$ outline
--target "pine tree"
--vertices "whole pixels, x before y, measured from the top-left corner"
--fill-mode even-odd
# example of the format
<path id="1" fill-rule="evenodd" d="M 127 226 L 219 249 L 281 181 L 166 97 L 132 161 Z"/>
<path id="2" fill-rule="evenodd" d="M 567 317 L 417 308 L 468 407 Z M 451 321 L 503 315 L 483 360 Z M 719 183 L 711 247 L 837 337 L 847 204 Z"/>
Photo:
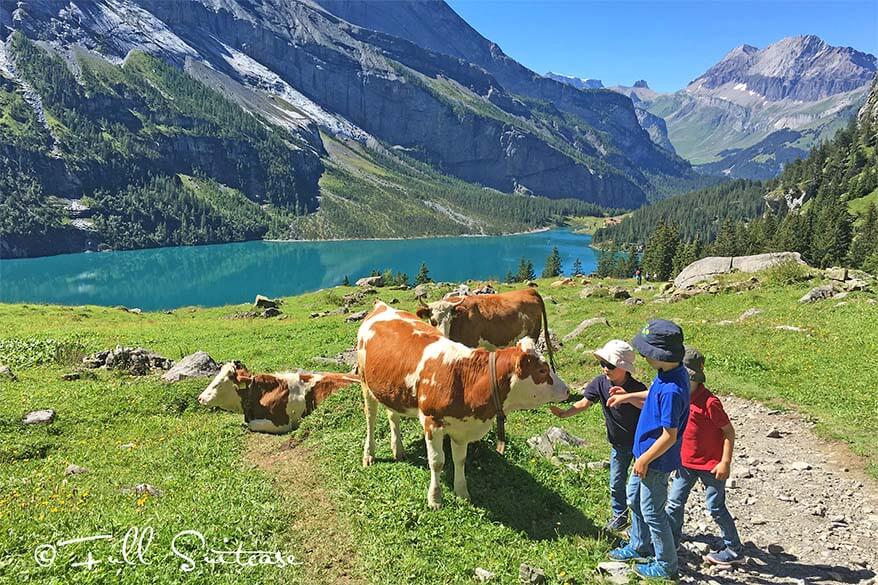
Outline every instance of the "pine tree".
<path id="1" fill-rule="evenodd" d="M 864 218 L 857 236 L 853 241 L 849 253 L 849 262 L 850 266 L 858 268 L 863 267 L 868 257 L 874 253 L 878 253 L 878 210 L 873 202 L 869 207 Z"/>
<path id="2" fill-rule="evenodd" d="M 650 276 L 655 275 L 658 280 L 667 280 L 671 277 L 673 270 L 673 260 L 679 245 L 679 233 L 675 227 L 662 222 L 649 238 L 644 250 L 642 262 L 645 273 Z"/>
<path id="3" fill-rule="evenodd" d="M 535 277 L 533 263 L 522 256 L 519 263 L 518 271 L 516 275 L 516 282 L 522 282 L 533 280 Z"/>
<path id="4" fill-rule="evenodd" d="M 345 275 L 342 281 L 342 285 L 345 286 L 350 286 L 350 283 L 348 275 Z"/>
<path id="5" fill-rule="evenodd" d="M 557 247 L 554 246 L 550 254 L 547 258 L 545 266 L 541 276 L 545 278 L 555 277 L 561 275 L 561 258 Z"/>
<path id="6" fill-rule="evenodd" d="M 579 276 L 583 274 L 583 269 L 582 264 L 579 258 L 576 258 L 571 269 L 570 276 Z"/>
<path id="7" fill-rule="evenodd" d="M 432 281 L 429 275 L 429 270 L 426 264 L 422 262 L 420 266 L 419 270 L 416 276 L 415 283 L 417 285 L 425 284 Z"/>

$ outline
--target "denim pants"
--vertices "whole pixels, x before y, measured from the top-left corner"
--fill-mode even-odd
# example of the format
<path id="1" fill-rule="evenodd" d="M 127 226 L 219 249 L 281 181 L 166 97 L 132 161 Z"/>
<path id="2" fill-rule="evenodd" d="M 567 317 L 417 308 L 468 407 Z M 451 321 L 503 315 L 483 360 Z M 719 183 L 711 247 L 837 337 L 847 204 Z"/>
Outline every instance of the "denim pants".
<path id="1" fill-rule="evenodd" d="M 725 546 L 737 551 L 741 549 L 741 542 L 733 519 L 726 506 L 725 499 L 725 480 L 717 480 L 713 474 L 706 470 L 698 470 L 682 467 L 677 470 L 676 476 L 672 482 L 666 510 L 670 520 L 675 544 L 679 544 L 681 538 L 685 507 L 691 490 L 699 479 L 706 489 L 706 506 L 711 516 L 719 527 L 722 535 Z"/>
<path id="2" fill-rule="evenodd" d="M 668 497 L 668 481 L 670 473 L 649 468 L 645 478 L 640 478 L 632 473 L 629 483 L 629 503 L 632 513 L 629 535 L 630 546 L 642 555 L 647 556 L 653 551 L 657 563 L 669 574 L 676 574 L 678 569 L 676 551 L 669 518 L 665 510 Z"/>
<path id="3" fill-rule="evenodd" d="M 628 481 L 629 469 L 634 458 L 631 447 L 627 447 L 618 445 L 611 445 L 610 470 L 610 494 L 612 513 L 614 518 L 627 514 L 629 497 L 627 493 L 627 487 L 631 487 Z"/>

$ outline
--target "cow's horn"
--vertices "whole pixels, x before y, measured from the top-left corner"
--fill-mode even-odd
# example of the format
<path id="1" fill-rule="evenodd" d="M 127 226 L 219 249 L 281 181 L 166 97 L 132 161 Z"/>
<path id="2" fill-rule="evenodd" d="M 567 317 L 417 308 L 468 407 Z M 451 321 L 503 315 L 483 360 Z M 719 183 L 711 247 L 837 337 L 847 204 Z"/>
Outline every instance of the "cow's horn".
<path id="1" fill-rule="evenodd" d="M 416 298 L 420 306 L 427 308 L 429 306 L 424 302 L 424 298 L 422 295 L 418 295 Z"/>

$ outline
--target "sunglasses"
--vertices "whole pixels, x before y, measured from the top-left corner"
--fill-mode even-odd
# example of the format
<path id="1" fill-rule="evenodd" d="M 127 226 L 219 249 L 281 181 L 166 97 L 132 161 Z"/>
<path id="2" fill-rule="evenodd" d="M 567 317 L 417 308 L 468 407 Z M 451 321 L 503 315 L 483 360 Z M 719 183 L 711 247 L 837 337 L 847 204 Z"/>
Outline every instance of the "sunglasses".
<path id="1" fill-rule="evenodd" d="M 601 367 L 606 369 L 609 370 L 613 370 L 617 367 L 616 366 L 607 362 L 603 360 L 599 360 L 599 363 Z"/>

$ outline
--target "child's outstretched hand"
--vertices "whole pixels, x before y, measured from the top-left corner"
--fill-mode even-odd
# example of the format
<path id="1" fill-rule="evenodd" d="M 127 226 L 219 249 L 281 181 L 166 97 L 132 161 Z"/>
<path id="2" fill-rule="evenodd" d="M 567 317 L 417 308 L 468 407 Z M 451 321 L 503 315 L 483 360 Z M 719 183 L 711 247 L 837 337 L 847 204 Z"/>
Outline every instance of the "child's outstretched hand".
<path id="1" fill-rule="evenodd" d="M 723 481 L 729 478 L 730 474 L 730 464 L 725 462 L 720 461 L 711 471 L 711 475 L 712 473 L 718 481 Z"/>
<path id="2" fill-rule="evenodd" d="M 554 415 L 560 418 L 565 418 L 566 414 L 566 411 L 559 408 L 559 407 L 553 405 L 549 407 L 549 409 Z"/>
<path id="3" fill-rule="evenodd" d="M 622 388 L 618 386 L 612 386 L 609 391 L 609 397 L 607 401 L 607 406 L 612 407 L 617 407 L 626 402 L 626 398 L 627 392 Z"/>

